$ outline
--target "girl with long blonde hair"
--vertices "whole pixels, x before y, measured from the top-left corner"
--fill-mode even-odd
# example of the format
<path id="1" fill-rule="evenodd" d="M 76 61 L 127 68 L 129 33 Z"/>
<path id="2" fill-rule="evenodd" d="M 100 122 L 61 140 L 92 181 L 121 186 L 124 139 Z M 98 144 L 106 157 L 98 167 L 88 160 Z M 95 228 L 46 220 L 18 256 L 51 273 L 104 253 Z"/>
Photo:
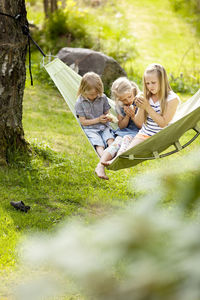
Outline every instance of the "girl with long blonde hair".
<path id="1" fill-rule="evenodd" d="M 115 102 L 115 109 L 117 114 L 118 124 L 118 128 L 115 132 L 116 137 L 113 143 L 104 151 L 102 156 L 95 170 L 96 175 L 103 179 L 109 179 L 105 173 L 105 168 L 101 161 L 104 162 L 111 160 L 117 153 L 123 141 L 123 137 L 128 135 L 133 138 L 138 132 L 140 127 L 135 126 L 135 119 L 136 107 L 134 101 L 135 97 L 140 91 L 136 83 L 131 81 L 125 77 L 120 77 L 114 81 L 112 85 L 111 90 L 112 97 Z"/>
<path id="2" fill-rule="evenodd" d="M 180 102 L 179 96 L 173 92 L 169 84 L 166 72 L 163 66 L 159 64 L 150 64 L 146 69 L 144 73 L 143 79 L 144 91 L 143 95 L 139 93 L 135 98 L 135 102 L 138 109 L 137 113 L 134 119 L 135 124 L 140 128 L 141 128 L 136 136 L 132 137 L 129 135 L 124 136 L 122 143 L 117 155 L 120 155 L 124 152 L 140 143 L 158 132 L 169 124 L 173 117 Z M 101 164 L 105 165 L 109 165 L 112 161 L 105 160 L 101 160 Z"/>

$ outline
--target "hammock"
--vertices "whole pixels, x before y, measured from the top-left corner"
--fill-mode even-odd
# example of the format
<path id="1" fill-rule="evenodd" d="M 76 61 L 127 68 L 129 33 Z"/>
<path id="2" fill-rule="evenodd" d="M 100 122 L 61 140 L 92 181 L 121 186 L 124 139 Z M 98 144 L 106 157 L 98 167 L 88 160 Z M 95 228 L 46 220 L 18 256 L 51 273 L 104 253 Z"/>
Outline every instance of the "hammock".
<path id="1" fill-rule="evenodd" d="M 200 133 L 200 127 L 198 127 L 198 123 L 200 120 L 200 89 L 197 93 L 184 103 L 179 106 L 173 119 L 168 126 L 153 136 L 120 155 L 113 160 L 112 164 L 106 167 L 111 170 L 117 170 L 131 167 L 145 161 L 164 157 L 179 151 L 189 145 L 197 138 Z M 46 70 L 52 79 L 71 110 L 74 116 L 77 120 L 80 126 L 79 120 L 76 115 L 75 109 L 75 105 L 77 97 L 77 93 L 82 77 L 60 60 L 57 58 L 44 66 Z M 187 130 L 194 129 L 195 134 L 185 145 L 181 145 L 179 141 L 180 138 Z M 114 101 L 108 98 L 112 114 L 116 114 Z M 175 150 L 163 154 L 159 154 L 174 144 Z M 116 124 L 112 124 L 113 128 Z"/>

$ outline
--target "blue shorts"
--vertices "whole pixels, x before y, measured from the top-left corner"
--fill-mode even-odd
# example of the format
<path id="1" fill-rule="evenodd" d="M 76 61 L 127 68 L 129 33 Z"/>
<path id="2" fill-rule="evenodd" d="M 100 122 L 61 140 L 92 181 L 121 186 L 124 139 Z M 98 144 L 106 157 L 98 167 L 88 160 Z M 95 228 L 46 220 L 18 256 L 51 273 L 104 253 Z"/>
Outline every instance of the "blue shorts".
<path id="1" fill-rule="evenodd" d="M 113 139 L 114 141 L 114 135 L 111 129 L 107 127 L 103 130 L 104 131 L 97 129 L 84 129 L 85 132 L 90 141 L 93 146 L 100 146 L 104 147 L 104 148 L 108 146 L 107 143 L 107 142 L 109 139 Z"/>
<path id="2" fill-rule="evenodd" d="M 129 135 L 133 137 L 136 136 L 137 132 L 138 134 L 139 129 L 135 126 L 131 128 L 130 127 L 128 128 L 122 128 L 124 129 L 117 128 L 114 132 L 116 137 L 117 136 L 124 137 L 125 135 Z"/>

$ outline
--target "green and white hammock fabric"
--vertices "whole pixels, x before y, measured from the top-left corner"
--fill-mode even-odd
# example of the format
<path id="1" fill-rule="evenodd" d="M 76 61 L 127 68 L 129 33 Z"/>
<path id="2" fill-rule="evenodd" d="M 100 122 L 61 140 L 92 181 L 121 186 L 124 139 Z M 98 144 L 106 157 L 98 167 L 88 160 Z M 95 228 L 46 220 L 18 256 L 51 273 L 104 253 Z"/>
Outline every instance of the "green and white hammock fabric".
<path id="1" fill-rule="evenodd" d="M 173 119 L 167 127 L 163 129 L 158 133 L 127 151 L 114 159 L 112 164 L 107 168 L 111 170 L 117 170 L 131 167 L 147 160 L 149 160 L 164 157 L 172 154 L 184 148 L 194 141 L 200 133 L 200 127 L 197 125 L 200 120 L 200 90 L 184 103 L 179 106 Z M 79 75 L 64 63 L 57 58 L 43 66 L 46 70 L 54 82 L 78 122 L 79 122 L 75 110 L 75 105 L 77 97 L 77 93 L 81 79 L 81 76 Z M 179 141 L 180 138 L 187 130 L 194 129 L 195 134 L 185 145 L 181 145 Z M 114 107 L 115 107 L 114 102 L 109 98 L 109 102 L 111 106 L 111 112 L 116 115 Z M 172 145 L 176 148 L 168 153 L 160 154 Z"/>

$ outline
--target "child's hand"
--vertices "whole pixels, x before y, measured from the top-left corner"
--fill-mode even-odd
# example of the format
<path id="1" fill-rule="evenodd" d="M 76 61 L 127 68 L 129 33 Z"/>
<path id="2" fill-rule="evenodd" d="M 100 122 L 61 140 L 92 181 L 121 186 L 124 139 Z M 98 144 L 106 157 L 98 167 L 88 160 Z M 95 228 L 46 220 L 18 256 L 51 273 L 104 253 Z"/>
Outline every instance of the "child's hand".
<path id="1" fill-rule="evenodd" d="M 112 117 L 111 116 L 107 116 L 107 118 L 108 122 L 112 122 Z"/>
<path id="2" fill-rule="evenodd" d="M 136 106 L 145 110 L 147 110 L 150 105 L 148 100 L 142 96 L 137 97 L 135 99 L 135 104 L 138 105 Z"/>
<path id="3" fill-rule="evenodd" d="M 135 116 L 135 113 L 136 107 L 132 106 L 124 106 L 124 111 L 126 114 L 128 116 L 132 118 L 136 117 Z"/>
<path id="4" fill-rule="evenodd" d="M 107 123 L 108 121 L 108 117 L 104 114 L 99 117 L 99 122 L 103 124 Z"/>
<path id="5" fill-rule="evenodd" d="M 110 113 L 109 113 L 105 116 L 107 116 L 109 122 L 118 123 L 118 121 L 117 117 Z"/>

